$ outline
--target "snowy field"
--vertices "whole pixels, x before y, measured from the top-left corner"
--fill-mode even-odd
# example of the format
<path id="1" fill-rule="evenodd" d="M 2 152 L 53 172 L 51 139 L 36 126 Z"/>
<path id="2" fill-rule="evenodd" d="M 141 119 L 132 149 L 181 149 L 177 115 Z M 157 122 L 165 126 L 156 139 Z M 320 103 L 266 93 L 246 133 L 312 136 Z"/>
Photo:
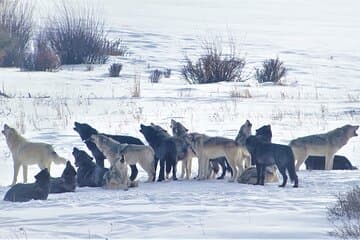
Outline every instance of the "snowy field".
<path id="1" fill-rule="evenodd" d="M 87 151 L 73 127 L 74 121 L 87 122 L 102 132 L 135 136 L 145 141 L 139 130 L 140 123 L 147 124 L 154 122 L 169 130 L 171 118 L 180 121 L 192 131 L 233 138 L 247 118 L 253 123 L 253 130 L 270 123 L 273 131 L 273 142 L 287 144 L 293 139 L 305 135 L 325 132 L 346 124 L 360 124 L 360 18 L 358 1 L 295 1 L 277 0 L 228 1 L 204 0 L 158 0 L 154 1 L 138 0 L 127 1 L 101 0 L 99 9 L 106 18 L 110 37 L 121 37 L 127 44 L 131 54 L 126 57 L 112 57 L 108 64 L 95 66 L 93 71 L 86 71 L 86 65 L 62 67 L 59 72 L 22 72 L 14 68 L 0 68 L 0 88 L 12 98 L 0 98 L 0 127 L 6 123 L 22 132 L 27 139 L 51 143 L 60 155 L 74 162 L 71 152 L 74 146 Z M 228 179 L 203 181 L 189 180 L 170 181 L 159 183 L 144 183 L 147 174 L 139 167 L 140 186 L 126 192 L 105 190 L 100 188 L 77 188 L 76 192 L 49 196 L 47 201 L 33 201 L 25 203 L 12 203 L 0 201 L 0 239 L 64 238 L 270 238 L 274 239 L 305 238 L 319 239 L 330 238 L 326 233 L 331 229 L 326 218 L 326 208 L 335 201 L 335 194 L 346 191 L 360 183 L 359 171 L 305 171 L 304 167 L 298 172 L 300 188 L 294 189 L 289 185 L 282 190 L 275 184 L 268 184 L 264 187 L 229 183 Z M 185 55 L 192 57 L 201 53 L 199 45 L 202 39 L 220 36 L 226 40 L 230 33 L 235 39 L 241 52 L 247 59 L 247 72 L 251 72 L 265 59 L 279 56 L 290 69 L 284 86 L 260 85 L 253 79 L 240 83 L 221 83 L 205 85 L 189 85 L 179 74 Z M 12 179 L 13 163 L 4 136 L 0 134 L 0 198 L 4 196 Z M 360 167 L 360 137 L 355 137 L 337 153 L 348 157 L 356 167 Z M 150 71 L 157 68 L 171 68 L 173 72 L 170 79 L 162 79 L 157 85 L 148 81 Z M 124 65 L 120 78 L 107 78 L 108 68 L 111 62 L 120 62 Z M 49 0 L 33 0 L 37 5 L 38 17 L 50 11 Z M 141 79 L 140 98 L 131 98 L 135 75 Z M 52 165 L 51 176 L 60 176 L 64 166 Z M 233 91 L 251 94 L 250 98 L 237 98 L 230 96 Z M 29 168 L 29 182 L 39 170 L 35 165 Z M 192 176 L 197 175 L 197 164 L 194 162 Z M 18 180 L 22 181 L 21 169 Z"/>

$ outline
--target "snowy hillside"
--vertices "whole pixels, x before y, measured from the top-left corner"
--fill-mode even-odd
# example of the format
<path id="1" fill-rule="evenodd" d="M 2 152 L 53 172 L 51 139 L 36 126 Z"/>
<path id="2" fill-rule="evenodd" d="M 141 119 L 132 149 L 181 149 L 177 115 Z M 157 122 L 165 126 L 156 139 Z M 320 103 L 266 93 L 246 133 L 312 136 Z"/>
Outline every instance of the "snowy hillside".
<path id="1" fill-rule="evenodd" d="M 263 0 L 248 1 L 184 0 L 129 1 L 101 0 L 101 12 L 106 16 L 110 37 L 121 37 L 128 46 L 131 54 L 126 57 L 111 57 L 108 64 L 94 66 L 94 71 L 86 71 L 86 65 L 64 66 L 57 72 L 22 72 L 15 68 L 0 68 L 0 89 L 12 98 L 0 97 L 0 127 L 6 123 L 22 132 L 25 137 L 32 140 L 51 143 L 60 155 L 74 162 L 71 154 L 73 146 L 88 151 L 73 128 L 74 121 L 87 122 L 102 132 L 135 136 L 145 141 L 139 130 L 140 123 L 147 124 L 154 122 L 169 130 L 172 117 L 182 123 L 192 131 L 233 138 L 247 118 L 253 123 L 253 130 L 270 123 L 273 131 L 273 142 L 287 144 L 294 138 L 328 131 L 346 124 L 360 124 L 360 18 L 358 12 L 360 5 L 357 1 L 307 1 Z M 328 238 L 329 225 L 326 218 L 326 209 L 335 199 L 334 195 L 360 183 L 359 171 L 305 171 L 304 166 L 299 172 L 299 188 L 278 189 L 277 184 L 268 184 L 264 187 L 230 183 L 226 180 L 190 181 L 183 180 L 158 183 L 143 183 L 148 175 L 139 167 L 140 187 L 126 191 L 109 191 L 97 188 L 78 188 L 75 193 L 49 195 L 48 201 L 33 201 L 25 203 L 12 203 L 0 201 L 0 238 L 11 239 L 54 238 L 309 238 Z M 200 39 L 216 36 L 227 38 L 231 33 L 248 62 L 246 72 L 251 72 L 265 59 L 279 56 L 290 69 L 285 84 L 281 86 L 260 85 L 253 78 L 245 82 L 190 85 L 179 75 L 186 54 L 191 57 L 201 54 Z M 13 177 L 13 162 L 4 137 L 0 134 L 0 198 L 4 196 Z M 360 167 L 360 137 L 354 137 L 338 152 L 348 157 L 356 167 Z M 156 68 L 172 68 L 172 76 L 168 79 L 162 78 L 158 84 L 149 83 L 149 72 Z M 119 78 L 107 78 L 109 64 L 120 61 L 124 66 Z M 37 6 L 38 17 L 51 10 L 49 6 L 52 1 L 32 0 Z M 130 97 L 134 87 L 134 75 L 140 78 L 141 93 L 139 98 Z M 60 176 L 64 166 L 52 165 L 51 176 Z M 38 166 L 29 166 L 29 182 L 38 171 Z M 251 94 L 248 98 L 231 97 L 233 91 Z M 197 163 L 193 163 L 192 177 L 197 175 Z M 18 180 L 22 181 L 21 169 Z"/>

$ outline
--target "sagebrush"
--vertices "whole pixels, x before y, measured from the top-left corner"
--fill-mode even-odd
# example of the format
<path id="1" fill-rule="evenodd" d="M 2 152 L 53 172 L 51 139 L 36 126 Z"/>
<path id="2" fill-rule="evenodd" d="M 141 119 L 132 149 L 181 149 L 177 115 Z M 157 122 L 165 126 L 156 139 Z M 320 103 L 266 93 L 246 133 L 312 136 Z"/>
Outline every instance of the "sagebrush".
<path id="1" fill-rule="evenodd" d="M 349 192 L 342 194 L 338 194 L 336 203 L 332 206 L 328 208 L 327 215 L 329 221 L 333 228 L 333 229 L 329 234 L 332 236 L 342 239 L 360 239 L 360 187 L 358 185 Z"/>
<path id="2" fill-rule="evenodd" d="M 62 64 L 102 64 L 106 62 L 110 55 L 125 55 L 127 49 L 121 40 L 109 40 L 105 31 L 105 23 L 100 14 L 97 13 L 94 8 L 85 7 L 78 9 L 63 2 L 58 6 L 58 10 L 56 15 L 49 17 L 44 31 L 47 39 L 50 43 L 52 48 L 56 51 L 60 58 Z"/>
<path id="3" fill-rule="evenodd" d="M 24 59 L 24 54 L 33 33 L 33 28 L 34 24 L 33 19 L 33 8 L 31 4 L 27 1 L 13 0 L 15 1 L 3 0 L 0 3 L 0 66 L 7 67 L 19 67 Z"/>
<path id="4" fill-rule="evenodd" d="M 262 65 L 262 68 L 257 68 L 256 70 L 255 77 L 258 82 L 261 83 L 267 82 L 278 83 L 285 77 L 288 71 L 283 62 L 278 58 L 274 59 L 269 59 L 264 61 Z"/>
<path id="5" fill-rule="evenodd" d="M 205 83 L 212 83 L 224 81 L 243 81 L 242 75 L 245 64 L 245 59 L 240 57 L 236 50 L 234 41 L 229 43 L 229 53 L 224 53 L 222 49 L 223 42 L 218 42 L 214 41 L 212 42 L 205 42 L 202 46 L 203 53 L 194 63 L 189 57 L 185 57 L 186 64 L 183 68 L 181 73 L 186 80 L 190 83 L 200 84 Z"/>

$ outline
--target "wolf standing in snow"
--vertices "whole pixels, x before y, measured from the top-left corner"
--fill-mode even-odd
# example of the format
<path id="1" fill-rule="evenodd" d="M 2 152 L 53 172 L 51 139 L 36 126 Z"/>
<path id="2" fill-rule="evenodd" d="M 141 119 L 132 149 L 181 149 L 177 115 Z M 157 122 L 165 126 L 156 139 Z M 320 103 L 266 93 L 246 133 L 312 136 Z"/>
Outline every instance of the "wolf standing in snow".
<path id="1" fill-rule="evenodd" d="M 28 165 L 36 164 L 42 169 L 47 168 L 50 173 L 50 168 L 52 161 L 56 164 L 66 164 L 67 160 L 61 157 L 55 152 L 53 148 L 50 144 L 33 142 L 29 142 L 23 137 L 14 129 L 5 124 L 2 132 L 6 139 L 7 144 L 11 152 L 14 163 L 14 175 L 12 185 L 16 184 L 17 180 L 18 173 L 21 165 L 23 169 L 23 173 L 24 183 L 28 182 L 27 181 Z"/>
<path id="2" fill-rule="evenodd" d="M 301 165 L 309 155 L 320 156 L 325 156 L 325 170 L 329 170 L 333 169 L 334 155 L 340 148 L 347 144 L 350 138 L 357 136 L 358 125 L 346 125 L 335 129 L 326 133 L 313 135 L 302 137 L 292 140 L 289 144 L 293 151 L 295 157 L 296 163 L 296 170 L 298 171 Z"/>

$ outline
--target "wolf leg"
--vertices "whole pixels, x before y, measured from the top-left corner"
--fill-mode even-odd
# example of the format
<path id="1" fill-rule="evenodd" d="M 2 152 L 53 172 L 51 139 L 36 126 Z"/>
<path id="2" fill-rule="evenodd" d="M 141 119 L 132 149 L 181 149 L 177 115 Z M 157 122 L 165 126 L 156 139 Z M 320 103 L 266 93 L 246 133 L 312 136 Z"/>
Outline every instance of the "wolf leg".
<path id="1" fill-rule="evenodd" d="M 328 154 L 326 155 L 325 164 L 325 170 L 331 170 L 333 169 L 334 155 L 332 154 Z"/>
<path id="2" fill-rule="evenodd" d="M 286 169 L 284 167 L 280 168 L 280 167 L 278 168 L 282 176 L 283 180 L 282 184 L 278 186 L 281 187 L 285 187 L 287 182 L 287 180 Z"/>
<path id="3" fill-rule="evenodd" d="M 14 172 L 13 181 L 11 185 L 11 186 L 16 184 L 17 180 L 18 172 L 19 172 L 20 164 L 15 162 L 14 163 Z"/>
<path id="4" fill-rule="evenodd" d="M 24 183 L 27 183 L 28 170 L 28 166 L 26 165 L 22 165 L 23 171 L 23 175 Z"/>
<path id="5" fill-rule="evenodd" d="M 131 171 L 130 180 L 133 181 L 135 180 L 138 174 L 138 170 L 136 166 L 136 164 L 132 164 L 134 165 L 130 165 Z"/>
<path id="6" fill-rule="evenodd" d="M 186 162 L 186 179 L 190 179 L 191 175 L 192 161 L 192 157 L 189 157 Z"/>
<path id="7" fill-rule="evenodd" d="M 295 156 L 296 165 L 295 167 L 296 171 L 299 171 L 300 167 L 305 160 L 307 156 L 307 154 L 303 151 L 300 149 L 298 150 L 294 148 L 291 150 L 293 150 L 294 158 Z"/>

